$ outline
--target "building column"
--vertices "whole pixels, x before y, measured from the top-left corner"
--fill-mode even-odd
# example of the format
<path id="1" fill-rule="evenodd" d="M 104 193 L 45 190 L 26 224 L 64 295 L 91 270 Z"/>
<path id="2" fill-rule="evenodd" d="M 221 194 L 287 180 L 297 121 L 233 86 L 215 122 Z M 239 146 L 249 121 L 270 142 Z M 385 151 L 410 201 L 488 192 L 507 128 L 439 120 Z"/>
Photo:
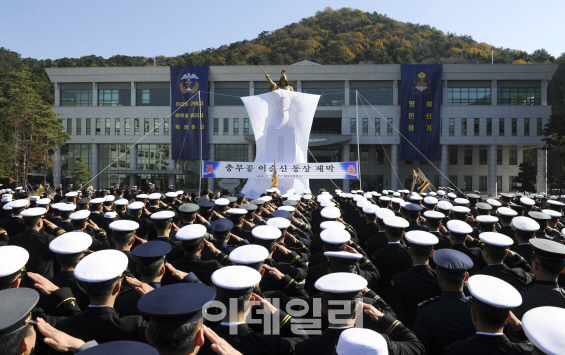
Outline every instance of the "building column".
<path id="1" fill-rule="evenodd" d="M 399 175 L 397 179 L 398 172 L 399 173 L 398 169 L 399 165 L 398 163 L 399 153 L 399 144 L 391 144 L 391 153 L 390 157 L 392 165 L 390 180 L 391 178 L 391 190 L 395 191 L 399 189 L 399 183 L 398 178 L 400 178 L 400 176 Z"/>
<path id="2" fill-rule="evenodd" d="M 60 105 L 60 94 L 59 83 L 55 82 L 54 85 L 54 94 L 55 92 L 54 101 L 55 101 L 54 104 L 55 107 L 59 107 Z"/>
<path id="3" fill-rule="evenodd" d="M 299 80 L 295 83 L 298 83 L 296 84 L 297 86 L 297 92 L 302 92 L 302 82 L 303 81 Z"/>
<path id="4" fill-rule="evenodd" d="M 93 178 L 92 182 L 94 189 L 98 190 L 99 188 L 99 175 L 98 177 L 99 171 L 99 145 L 95 143 L 91 144 L 91 154 L 92 158 L 91 163 L 92 164 L 91 169 L 92 178 Z"/>
<path id="5" fill-rule="evenodd" d="M 210 95 L 209 96 L 209 106 L 214 106 L 214 92 L 215 86 L 213 81 L 210 81 L 209 84 Z"/>
<path id="6" fill-rule="evenodd" d="M 488 155 L 488 168 L 487 185 L 488 187 L 487 192 L 489 197 L 493 197 L 497 196 L 497 145 L 489 145 L 488 150 L 489 148 Z"/>
<path id="7" fill-rule="evenodd" d="M 497 105 L 497 80 L 492 80 L 491 93 L 491 105 Z"/>
<path id="8" fill-rule="evenodd" d="M 54 157 L 53 170 L 52 174 L 54 178 L 53 185 L 53 190 L 60 184 L 61 184 L 62 179 L 61 177 L 62 173 L 61 160 L 62 157 L 61 152 L 61 147 L 58 143 L 56 146 L 56 150 L 54 154 Z"/>
<path id="9" fill-rule="evenodd" d="M 209 157 L 210 161 L 214 161 L 215 159 L 215 144 L 209 144 Z M 214 191 L 215 187 L 215 178 L 208 178 L 208 189 L 212 191 Z"/>
<path id="10" fill-rule="evenodd" d="M 255 160 L 255 144 L 253 143 L 249 143 L 248 146 L 248 162 L 254 162 Z"/>
<path id="11" fill-rule="evenodd" d="M 543 192 L 547 191 L 547 151 L 540 148 L 537 149 L 537 192 Z"/>
<path id="12" fill-rule="evenodd" d="M 448 163 L 449 157 L 449 147 L 447 144 L 443 144 L 442 146 L 441 144 L 441 158 L 440 167 L 441 173 L 444 175 L 440 175 L 440 186 L 442 187 L 446 187 L 450 184 L 448 183 L 449 167 Z"/>
<path id="13" fill-rule="evenodd" d="M 350 100 L 350 84 L 349 80 L 345 80 L 345 85 L 344 89 L 345 93 L 345 106 L 349 106 L 351 105 Z"/>
<path id="14" fill-rule="evenodd" d="M 130 96 L 131 106 L 137 106 L 136 97 L 136 84 L 135 82 L 131 82 L 131 91 Z"/>
<path id="15" fill-rule="evenodd" d="M 448 99 L 448 81 L 446 80 L 442 80 L 442 105 L 447 105 Z"/>
<path id="16" fill-rule="evenodd" d="M 92 84 L 92 106 L 98 106 L 98 95 L 97 84 L 98 83 L 94 82 Z"/>
<path id="17" fill-rule="evenodd" d="M 398 80 L 394 80 L 393 83 L 393 105 L 399 105 L 400 97 L 399 99 L 398 92 L 398 88 L 399 82 Z"/>
<path id="18" fill-rule="evenodd" d="M 547 80 L 542 80 L 541 83 L 541 105 L 547 105 Z"/>
<path id="19" fill-rule="evenodd" d="M 350 160 L 350 144 L 342 144 L 341 147 L 341 160 L 342 162 L 346 162 Z M 348 179 L 343 179 L 342 186 L 342 190 L 347 193 L 351 192 L 350 191 L 350 180 Z"/>
<path id="20" fill-rule="evenodd" d="M 253 81 L 249 81 L 249 96 L 253 96 L 255 95 L 254 92 L 254 83 Z"/>
<path id="21" fill-rule="evenodd" d="M 137 170 L 138 146 L 137 145 L 133 145 L 130 150 L 130 170 L 134 171 L 138 171 Z M 130 182 L 129 180 L 130 188 L 138 183 L 137 182 L 137 175 L 137 173 L 130 174 Z"/>

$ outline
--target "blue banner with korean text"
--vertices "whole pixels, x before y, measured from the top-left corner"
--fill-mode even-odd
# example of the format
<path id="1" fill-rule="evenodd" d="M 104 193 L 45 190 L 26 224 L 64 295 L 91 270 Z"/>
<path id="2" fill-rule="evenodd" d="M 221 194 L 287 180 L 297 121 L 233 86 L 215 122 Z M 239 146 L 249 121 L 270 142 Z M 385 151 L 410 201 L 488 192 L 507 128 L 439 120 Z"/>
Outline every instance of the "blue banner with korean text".
<path id="1" fill-rule="evenodd" d="M 441 103 L 442 65 L 418 65 L 401 65 L 401 107 L 400 130 L 401 134 L 400 141 L 400 153 L 399 160 L 410 161 L 440 161 L 440 109 Z"/>
<path id="2" fill-rule="evenodd" d="M 209 66 L 180 66 L 178 67 L 170 67 L 171 97 L 171 127 L 172 135 L 171 139 L 172 159 L 184 159 L 199 160 L 208 158 L 209 147 L 208 108 L 208 80 Z"/>

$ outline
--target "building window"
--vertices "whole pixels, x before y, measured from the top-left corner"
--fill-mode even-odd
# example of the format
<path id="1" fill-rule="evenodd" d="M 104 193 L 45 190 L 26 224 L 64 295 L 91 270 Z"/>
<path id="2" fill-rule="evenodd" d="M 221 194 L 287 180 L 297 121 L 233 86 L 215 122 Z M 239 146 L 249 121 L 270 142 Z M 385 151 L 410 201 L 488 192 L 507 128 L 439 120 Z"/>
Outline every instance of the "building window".
<path id="1" fill-rule="evenodd" d="M 92 90 L 90 89 L 76 90 L 72 89 L 68 90 L 63 89 L 61 92 L 61 101 L 60 106 L 92 106 Z"/>
<path id="2" fill-rule="evenodd" d="M 231 161 L 248 162 L 248 144 L 216 144 L 215 157 L 216 161 Z"/>
<path id="3" fill-rule="evenodd" d="M 239 118 L 234 118 L 233 129 L 233 135 L 239 135 Z"/>
<path id="4" fill-rule="evenodd" d="M 241 99 L 241 97 L 249 96 L 249 88 L 214 88 L 214 106 L 243 106 L 243 102 Z"/>
<path id="5" fill-rule="evenodd" d="M 511 125 L 511 132 L 512 136 L 517 136 L 517 118 L 512 118 Z"/>
<path id="6" fill-rule="evenodd" d="M 356 154 L 356 152 L 352 150 L 350 152 L 350 161 L 357 161 Z"/>
<path id="7" fill-rule="evenodd" d="M 91 120 L 90 118 L 86 118 L 86 133 L 84 134 L 88 135 L 91 135 Z"/>
<path id="8" fill-rule="evenodd" d="M 473 150 L 471 149 L 464 149 L 464 164 L 467 165 L 472 165 L 473 161 Z"/>
<path id="9" fill-rule="evenodd" d="M 76 123 L 76 135 L 82 135 L 82 120 L 81 118 L 77 118 Z"/>
<path id="10" fill-rule="evenodd" d="M 449 136 L 454 136 L 454 129 L 455 131 L 454 122 L 454 118 L 449 118 Z"/>
<path id="11" fill-rule="evenodd" d="M 518 185 L 517 181 L 518 177 L 516 176 L 509 176 L 509 191 L 517 191 L 518 189 Z"/>
<path id="12" fill-rule="evenodd" d="M 502 165 L 503 163 L 503 153 L 502 149 L 497 149 L 497 165 Z"/>
<path id="13" fill-rule="evenodd" d="M 439 186 L 439 175 L 434 175 L 434 186 L 437 187 Z"/>
<path id="14" fill-rule="evenodd" d="M 170 89 L 136 89 L 136 106 L 170 106 Z"/>
<path id="15" fill-rule="evenodd" d="M 120 118 L 115 118 L 115 135 L 120 135 L 121 131 L 120 133 Z"/>
<path id="16" fill-rule="evenodd" d="M 101 120 L 100 118 L 96 118 L 95 121 L 95 135 L 100 135 L 101 133 Z"/>
<path id="17" fill-rule="evenodd" d="M 246 135 L 250 134 L 249 125 L 249 118 L 244 118 L 244 135 Z"/>
<path id="18" fill-rule="evenodd" d="M 69 118 L 65 121 L 67 121 L 67 128 L 66 126 L 67 132 L 70 136 L 71 135 L 73 134 L 72 129 L 72 120 L 73 119 Z"/>
<path id="19" fill-rule="evenodd" d="M 65 144 L 61 146 L 61 181 L 64 186 L 66 186 L 71 182 L 72 178 L 72 172 L 74 169 L 77 162 L 77 157 L 82 157 L 87 170 L 92 172 L 91 144 Z"/>
<path id="20" fill-rule="evenodd" d="M 405 165 L 412 165 L 413 163 L 413 161 L 405 161 Z"/>
<path id="21" fill-rule="evenodd" d="M 462 118 L 461 121 L 461 136 L 467 136 L 467 118 Z"/>
<path id="22" fill-rule="evenodd" d="M 361 164 L 369 164 L 369 150 L 367 149 L 362 149 L 361 152 Z"/>
<path id="23" fill-rule="evenodd" d="M 229 135 L 229 118 L 224 118 L 223 121 L 223 135 Z"/>
<path id="24" fill-rule="evenodd" d="M 139 144 L 138 147 L 137 157 L 138 155 L 137 162 L 138 170 L 169 170 L 169 144 Z"/>
<path id="25" fill-rule="evenodd" d="M 482 191 L 486 191 L 487 189 L 487 176 L 479 176 L 479 190 Z"/>
<path id="26" fill-rule="evenodd" d="M 458 150 L 456 149 L 449 149 L 449 164 L 452 165 L 457 165 L 458 163 Z"/>
<path id="27" fill-rule="evenodd" d="M 447 105 L 491 105 L 491 88 L 451 88 L 447 87 Z"/>
<path id="28" fill-rule="evenodd" d="M 387 136 L 392 136 L 393 134 L 393 119 L 391 118 L 387 118 Z"/>
<path id="29" fill-rule="evenodd" d="M 98 92 L 98 106 L 131 106 L 131 89 L 99 89 Z"/>
<path id="30" fill-rule="evenodd" d="M 497 105 L 541 105 L 541 88 L 537 87 L 529 88 L 512 88 L 498 87 L 497 92 Z"/>
<path id="31" fill-rule="evenodd" d="M 505 134 L 505 119 L 503 118 L 499 118 L 499 136 L 504 136 Z"/>
<path id="32" fill-rule="evenodd" d="M 374 126 L 375 134 L 376 136 L 380 136 L 380 129 L 381 131 L 380 122 L 380 118 L 375 118 L 374 121 Z"/>
<path id="33" fill-rule="evenodd" d="M 368 118 L 362 118 L 362 125 L 363 123 L 362 130 L 362 134 L 363 136 L 367 136 L 368 134 Z"/>
<path id="34" fill-rule="evenodd" d="M 376 149 L 376 164 L 381 165 L 384 163 L 384 150 L 382 149 Z"/>
<path id="35" fill-rule="evenodd" d="M 413 176 L 411 175 L 405 175 L 405 179 L 404 184 L 405 187 L 410 187 L 412 185 L 413 181 Z"/>
<path id="36" fill-rule="evenodd" d="M 219 119 L 217 118 L 213 118 L 213 135 L 219 135 Z"/>
<path id="37" fill-rule="evenodd" d="M 509 165 L 517 165 L 517 149 L 509 149 Z"/>
<path id="38" fill-rule="evenodd" d="M 317 95 L 321 95 L 320 100 L 319 98 L 318 106 L 342 106 L 345 104 L 344 99 L 344 88 L 302 88 L 303 92 Z"/>
<path id="39" fill-rule="evenodd" d="M 458 176 L 456 175 L 450 175 L 449 178 L 451 185 L 452 188 L 457 188 L 458 182 Z"/>
<path id="40" fill-rule="evenodd" d="M 356 92 L 357 90 L 362 97 L 359 98 L 359 104 L 366 104 L 367 102 L 373 105 L 393 105 L 393 88 L 360 88 L 356 89 L 350 89 L 350 105 L 354 105 L 356 101 Z"/>
<path id="41" fill-rule="evenodd" d="M 382 191 L 383 187 L 384 177 L 383 175 L 362 175 L 362 188 L 366 191 Z"/>
<path id="42" fill-rule="evenodd" d="M 474 136 L 479 136 L 480 134 L 480 118 L 474 118 Z"/>
<path id="43" fill-rule="evenodd" d="M 488 136 L 492 136 L 492 118 L 487 118 L 486 134 Z"/>
<path id="44" fill-rule="evenodd" d="M 497 192 L 499 193 L 503 191 L 502 184 L 502 176 L 497 176 Z"/>
<path id="45" fill-rule="evenodd" d="M 350 134 L 352 135 L 356 135 L 356 118 L 351 118 L 350 121 Z"/>
<path id="46" fill-rule="evenodd" d="M 135 118 L 134 121 L 134 135 L 139 135 L 140 133 L 140 120 L 139 118 Z"/>
<path id="47" fill-rule="evenodd" d="M 472 176 L 464 176 L 464 190 L 469 191 L 471 191 L 473 189 L 472 184 Z"/>
<path id="48" fill-rule="evenodd" d="M 537 118 L 537 136 L 541 136 L 542 134 L 543 126 L 542 128 L 543 123 L 542 118 Z"/>
<path id="49" fill-rule="evenodd" d="M 105 135 L 111 135 L 111 122 L 110 118 L 106 118 L 105 121 Z"/>
<path id="50" fill-rule="evenodd" d="M 169 119 L 165 119 L 163 123 L 164 129 L 164 133 L 162 133 L 166 136 L 170 135 L 169 134 Z"/>
<path id="51" fill-rule="evenodd" d="M 159 135 L 159 118 L 155 118 L 154 121 L 154 129 L 153 131 L 154 135 Z"/>
<path id="52" fill-rule="evenodd" d="M 145 118 L 144 121 L 144 135 L 145 135 L 149 134 L 150 128 L 149 118 Z"/>
<path id="53" fill-rule="evenodd" d="M 130 135 L 130 120 L 129 118 L 125 118 L 124 127 L 124 134 L 126 135 Z"/>
<path id="54" fill-rule="evenodd" d="M 479 165 L 487 165 L 487 149 L 479 149 Z"/>
<path id="55" fill-rule="evenodd" d="M 524 136 L 529 136 L 530 134 L 530 119 L 528 118 L 524 118 Z"/>

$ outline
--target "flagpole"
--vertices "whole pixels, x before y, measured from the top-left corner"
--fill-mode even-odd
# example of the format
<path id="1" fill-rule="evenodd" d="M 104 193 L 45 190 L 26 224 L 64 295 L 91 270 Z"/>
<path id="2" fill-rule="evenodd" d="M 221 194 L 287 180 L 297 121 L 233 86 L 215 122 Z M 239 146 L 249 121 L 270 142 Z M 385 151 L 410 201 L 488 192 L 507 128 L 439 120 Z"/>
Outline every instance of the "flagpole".
<path id="1" fill-rule="evenodd" d="M 202 186 L 203 163 L 202 148 L 203 143 L 202 138 L 202 116 L 201 112 L 202 108 L 200 102 L 201 102 L 200 89 L 198 92 L 198 98 L 199 114 L 200 124 L 199 122 L 200 140 L 200 166 L 199 191 L 198 189 L 199 193 L 200 194 L 202 190 L 201 186 Z"/>
<path id="2" fill-rule="evenodd" d="M 360 152 L 359 135 L 358 108 L 358 92 L 356 89 L 356 125 L 357 145 L 358 157 L 357 161 L 357 165 L 359 180 L 359 189 L 363 190 L 362 189 L 362 184 L 360 166 Z"/>

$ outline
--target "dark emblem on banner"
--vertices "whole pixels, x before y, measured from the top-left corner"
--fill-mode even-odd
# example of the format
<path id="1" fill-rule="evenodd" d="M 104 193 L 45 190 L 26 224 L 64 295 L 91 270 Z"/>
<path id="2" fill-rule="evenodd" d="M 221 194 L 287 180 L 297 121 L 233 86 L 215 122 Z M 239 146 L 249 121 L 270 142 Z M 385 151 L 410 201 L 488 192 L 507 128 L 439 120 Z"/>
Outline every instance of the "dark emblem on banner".
<path id="1" fill-rule="evenodd" d="M 186 73 L 181 77 L 180 88 L 180 89 L 183 94 L 192 93 L 196 93 L 198 90 L 199 86 L 199 82 L 196 80 L 194 86 L 192 86 L 192 81 L 190 80 L 194 79 L 198 80 L 199 78 L 194 74 Z M 182 81 L 186 79 L 186 82 Z"/>
<path id="2" fill-rule="evenodd" d="M 418 74 L 418 78 L 419 79 L 415 78 L 412 79 L 413 83 L 412 90 L 411 89 L 412 94 L 418 94 L 423 93 L 421 94 L 427 95 L 431 92 L 431 88 L 430 84 L 432 79 L 426 78 L 426 75 L 423 71 Z"/>

